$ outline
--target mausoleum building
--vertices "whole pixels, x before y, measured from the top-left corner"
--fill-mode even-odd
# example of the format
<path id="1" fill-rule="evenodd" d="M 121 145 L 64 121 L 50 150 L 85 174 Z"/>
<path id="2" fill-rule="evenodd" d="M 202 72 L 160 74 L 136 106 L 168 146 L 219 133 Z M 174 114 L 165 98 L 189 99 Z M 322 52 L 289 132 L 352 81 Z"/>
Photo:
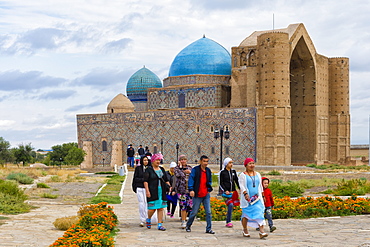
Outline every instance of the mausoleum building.
<path id="1" fill-rule="evenodd" d="M 167 77 L 162 81 L 151 71 L 145 67 L 137 71 L 128 81 L 126 89 L 127 97 L 120 93 L 108 104 L 107 113 L 77 115 L 78 144 L 88 153 L 82 166 L 89 167 L 98 164 L 105 163 L 121 165 L 126 159 L 126 149 L 128 144 L 148 146 L 152 153 L 163 152 L 165 164 L 176 160 L 178 153 L 187 155 L 191 164 L 203 154 L 210 156 L 210 163 L 219 163 L 220 151 L 220 140 L 213 137 L 214 131 L 221 128 L 230 130 L 230 139 L 223 139 L 223 157 L 231 157 L 236 164 L 241 164 L 246 157 L 253 157 L 259 165 L 277 165 L 337 163 L 344 162 L 350 151 L 349 76 L 349 59 L 344 57 L 329 58 L 317 53 L 312 41 L 303 24 L 293 24 L 283 29 L 264 31 L 256 31 L 231 50 L 231 54 L 221 45 L 211 39 L 204 37 L 190 44 L 177 54 L 172 63 Z"/>

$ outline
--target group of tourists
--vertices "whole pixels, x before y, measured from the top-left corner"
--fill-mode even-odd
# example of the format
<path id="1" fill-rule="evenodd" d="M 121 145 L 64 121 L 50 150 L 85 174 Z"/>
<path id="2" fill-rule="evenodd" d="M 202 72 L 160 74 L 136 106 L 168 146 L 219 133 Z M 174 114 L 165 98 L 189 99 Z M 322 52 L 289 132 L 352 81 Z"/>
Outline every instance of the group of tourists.
<path id="1" fill-rule="evenodd" d="M 134 167 L 140 165 L 140 160 L 143 156 L 147 156 L 150 161 L 152 155 L 150 152 L 148 147 L 146 145 L 145 150 L 142 145 L 139 145 L 139 146 L 136 153 L 135 150 L 132 145 L 133 144 L 129 144 L 127 149 L 126 152 L 127 158 L 127 162 L 129 165 L 129 166 L 133 168 Z"/>
<path id="2" fill-rule="evenodd" d="M 179 205 L 179 216 L 181 219 L 181 228 L 187 232 L 191 232 L 191 227 L 202 203 L 205 210 L 206 227 L 205 232 L 209 234 L 216 234 L 212 229 L 212 218 L 210 198 L 210 194 L 213 190 L 212 185 L 212 173 L 208 165 L 209 158 L 203 154 L 200 158 L 199 165 L 192 167 L 187 164 L 187 159 L 185 155 L 180 155 L 177 163 L 171 162 L 168 172 L 160 165 L 163 158 L 161 152 L 153 155 L 150 160 L 147 156 L 142 156 L 140 160 L 140 165 L 136 165 L 132 184 L 133 190 L 136 192 L 139 204 L 140 226 L 151 229 L 152 225 L 152 218 L 156 212 L 158 222 L 157 229 L 163 231 L 167 230 L 163 224 L 164 211 L 167 207 L 167 214 L 173 219 L 176 207 Z M 238 175 L 233 168 L 233 160 L 227 157 L 223 162 L 223 168 L 219 175 L 219 191 L 224 199 L 227 206 L 226 223 L 225 227 L 232 228 L 232 214 L 234 206 L 240 205 L 242 209 L 241 223 L 243 228 L 241 236 L 250 237 L 247 226 L 255 228 L 259 231 L 260 239 L 269 236 L 265 231 L 265 217 L 268 221 L 269 229 L 271 233 L 277 228 L 273 225 L 271 209 L 274 205 L 271 190 L 268 188 L 269 184 L 269 179 L 260 175 L 255 169 L 255 162 L 251 157 L 244 160 L 245 171 Z"/>

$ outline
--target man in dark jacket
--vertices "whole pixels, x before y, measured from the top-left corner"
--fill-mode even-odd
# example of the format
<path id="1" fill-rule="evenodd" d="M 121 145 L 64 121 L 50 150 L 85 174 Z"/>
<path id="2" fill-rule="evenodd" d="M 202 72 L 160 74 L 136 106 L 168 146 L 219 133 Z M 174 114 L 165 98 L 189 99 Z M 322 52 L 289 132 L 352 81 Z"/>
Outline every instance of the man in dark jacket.
<path id="1" fill-rule="evenodd" d="M 138 153 L 140 156 L 141 157 L 145 156 L 145 151 L 143 147 L 141 146 L 143 145 L 139 145 L 138 152 Z"/>
<path id="2" fill-rule="evenodd" d="M 130 167 L 134 167 L 134 159 L 135 151 L 133 147 L 132 148 L 132 144 L 130 144 L 128 148 L 126 153 L 128 158 L 128 162 L 130 166 Z"/>
<path id="3" fill-rule="evenodd" d="M 213 189 L 212 188 L 212 174 L 211 170 L 207 167 L 209 159 L 206 155 L 202 155 L 200 159 L 200 165 L 193 168 L 189 177 L 188 185 L 188 189 L 191 197 L 193 197 L 193 207 L 189 217 L 189 219 L 186 225 L 186 231 L 191 233 L 191 226 L 198 212 L 201 202 L 205 209 L 207 226 L 206 224 L 206 233 L 215 234 L 215 233 L 212 229 L 212 218 L 210 202 L 210 193 Z"/>

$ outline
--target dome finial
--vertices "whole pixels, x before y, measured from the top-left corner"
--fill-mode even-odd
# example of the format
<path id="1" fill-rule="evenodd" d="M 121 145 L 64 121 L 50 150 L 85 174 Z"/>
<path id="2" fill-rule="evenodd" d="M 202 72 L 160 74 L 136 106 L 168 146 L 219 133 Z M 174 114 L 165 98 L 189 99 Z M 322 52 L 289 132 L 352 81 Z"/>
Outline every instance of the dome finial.
<path id="1" fill-rule="evenodd" d="M 205 34 L 203 34 L 203 38 L 205 38 Z"/>
<path id="2" fill-rule="evenodd" d="M 145 65 L 143 65 L 143 68 L 145 68 Z"/>

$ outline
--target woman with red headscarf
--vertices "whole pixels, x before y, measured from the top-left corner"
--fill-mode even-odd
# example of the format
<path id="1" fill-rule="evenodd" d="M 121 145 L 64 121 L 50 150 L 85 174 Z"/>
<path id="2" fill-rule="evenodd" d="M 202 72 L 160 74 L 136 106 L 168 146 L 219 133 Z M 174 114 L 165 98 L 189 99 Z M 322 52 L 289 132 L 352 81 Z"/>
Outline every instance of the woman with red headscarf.
<path id="1" fill-rule="evenodd" d="M 260 232 L 259 233 L 260 238 L 264 238 L 268 236 L 268 234 L 264 232 L 264 225 L 266 224 L 264 218 L 264 211 L 265 209 L 263 197 L 263 189 L 261 175 L 254 170 L 255 166 L 255 161 L 251 158 L 247 158 L 244 163 L 246 170 L 238 176 L 239 182 L 241 195 L 240 202 L 240 206 L 242 209 L 242 217 L 241 221 L 243 228 L 242 233 L 244 237 L 250 237 L 247 226 L 255 228 L 259 228 Z"/>
<path id="2" fill-rule="evenodd" d="M 170 188 L 170 184 L 163 167 L 160 167 L 160 163 L 163 158 L 162 154 L 158 153 L 153 155 L 151 159 L 152 166 L 145 170 L 144 177 L 144 185 L 146 192 L 148 208 L 148 217 L 146 221 L 146 225 L 149 230 L 151 227 L 151 218 L 157 210 L 158 224 L 158 230 L 164 231 L 167 229 L 163 225 L 163 211 L 167 206 L 167 201 L 166 192 L 167 184 Z"/>

